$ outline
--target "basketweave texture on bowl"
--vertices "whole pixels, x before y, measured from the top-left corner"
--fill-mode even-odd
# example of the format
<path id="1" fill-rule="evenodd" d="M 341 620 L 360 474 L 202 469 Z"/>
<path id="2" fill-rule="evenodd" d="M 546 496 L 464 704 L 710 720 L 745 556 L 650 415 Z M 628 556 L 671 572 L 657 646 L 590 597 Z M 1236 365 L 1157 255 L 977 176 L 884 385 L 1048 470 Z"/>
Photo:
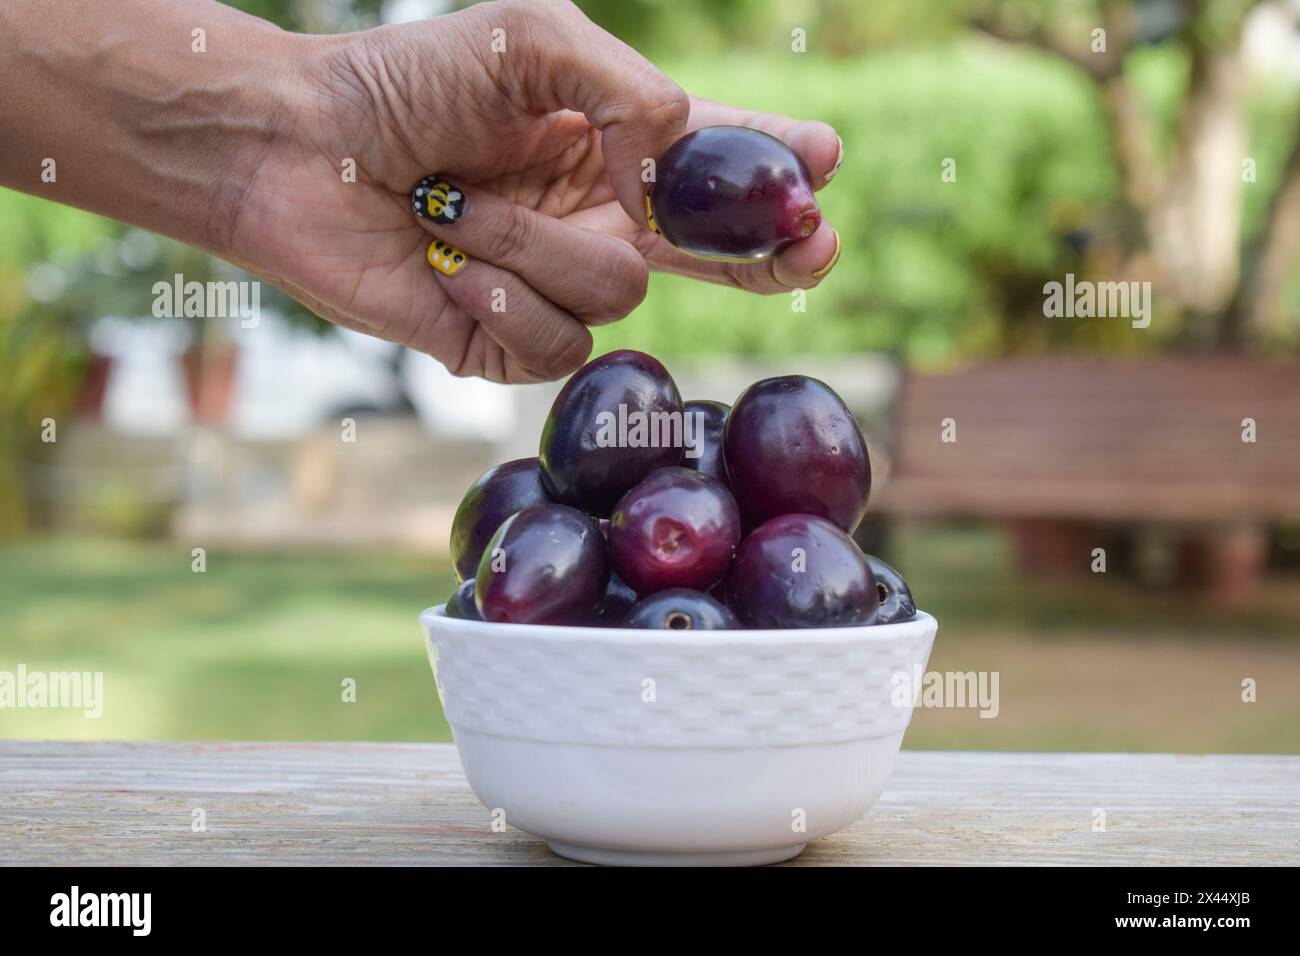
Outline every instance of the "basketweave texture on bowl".
<path id="1" fill-rule="evenodd" d="M 892 698 L 899 674 L 925 667 L 936 628 L 933 618 L 922 612 L 915 621 L 884 626 L 811 630 L 697 633 L 528 628 L 528 635 L 508 626 L 449 619 L 437 607 L 425 612 L 428 650 L 447 720 L 453 728 L 525 740 L 652 747 L 746 747 L 833 743 L 902 734 L 911 716 L 911 700 L 899 706 Z"/>

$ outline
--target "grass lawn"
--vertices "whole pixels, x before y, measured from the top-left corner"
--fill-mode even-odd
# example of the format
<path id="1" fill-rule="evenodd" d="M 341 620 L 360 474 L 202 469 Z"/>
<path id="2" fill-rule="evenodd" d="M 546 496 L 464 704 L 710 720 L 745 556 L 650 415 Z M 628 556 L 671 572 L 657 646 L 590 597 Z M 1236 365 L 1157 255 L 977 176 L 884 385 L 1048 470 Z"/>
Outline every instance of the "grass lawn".
<path id="1" fill-rule="evenodd" d="M 415 615 L 451 591 L 447 566 L 406 556 L 208 553 L 206 573 L 193 573 L 188 547 L 100 540 L 47 539 L 0 545 L 0 595 L 5 611 L 0 637 L 0 671 L 103 671 L 105 704 L 99 720 L 60 710 L 0 710 L 0 736 L 21 738 L 331 740 L 448 740 Z M 1271 579 L 1259 604 L 1248 615 L 1210 612 L 1173 593 L 1145 592 L 1119 580 L 1097 580 L 1066 589 L 1026 584 L 1013 572 L 999 537 L 985 529 L 916 529 L 900 534 L 893 559 L 910 579 L 920 602 L 942 622 L 930 669 L 999 671 L 1000 714 L 983 720 L 974 709 L 918 710 L 906 744 L 931 748 L 1300 753 L 1300 596 L 1295 580 Z M 1241 680 L 1258 681 L 1258 703 L 1241 702 Z M 343 702 L 343 682 L 356 680 L 356 702 Z"/>

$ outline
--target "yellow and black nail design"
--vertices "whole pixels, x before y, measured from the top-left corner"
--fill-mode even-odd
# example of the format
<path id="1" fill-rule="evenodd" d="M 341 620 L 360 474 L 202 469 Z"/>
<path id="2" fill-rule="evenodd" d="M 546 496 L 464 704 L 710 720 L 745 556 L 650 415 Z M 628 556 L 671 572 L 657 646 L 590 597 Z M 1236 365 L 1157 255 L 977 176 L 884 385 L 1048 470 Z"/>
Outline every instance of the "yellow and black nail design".
<path id="1" fill-rule="evenodd" d="M 433 268 L 447 276 L 451 276 L 457 273 L 468 260 L 466 254 L 461 250 L 441 240 L 434 240 L 428 247 L 426 255 L 427 261 Z"/>
<path id="2" fill-rule="evenodd" d="M 644 198 L 645 209 L 645 213 L 648 227 L 652 233 L 660 233 L 654 217 L 651 198 L 648 190 Z"/>
<path id="3" fill-rule="evenodd" d="M 422 178 L 412 191 L 412 205 L 416 215 L 442 225 L 451 225 L 458 221 L 464 213 L 466 204 L 466 194 L 437 174 Z"/>

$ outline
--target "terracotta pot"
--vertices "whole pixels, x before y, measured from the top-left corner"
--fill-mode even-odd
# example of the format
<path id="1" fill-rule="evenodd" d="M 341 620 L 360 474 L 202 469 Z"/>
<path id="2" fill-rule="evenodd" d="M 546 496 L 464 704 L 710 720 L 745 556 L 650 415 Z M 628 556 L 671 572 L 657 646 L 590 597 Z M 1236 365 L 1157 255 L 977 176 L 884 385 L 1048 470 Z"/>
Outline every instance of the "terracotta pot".
<path id="1" fill-rule="evenodd" d="M 1090 571 L 1091 551 L 1098 544 L 1099 532 L 1090 522 L 1061 519 L 1013 519 L 1005 523 L 1020 570 L 1027 576 L 1058 581 L 1074 581 L 1086 577 Z"/>
<path id="2" fill-rule="evenodd" d="M 82 417 L 97 420 L 102 418 L 103 406 L 115 361 L 114 357 L 95 354 L 91 354 L 76 400 L 76 413 Z"/>
<path id="3" fill-rule="evenodd" d="M 1265 525 L 1244 522 L 1201 529 L 1192 535 L 1184 547 L 1183 562 L 1187 580 L 1207 602 L 1223 607 L 1246 607 L 1255 600 L 1268 557 L 1268 529 Z"/>
<path id="4" fill-rule="evenodd" d="M 182 355 L 181 360 L 192 418 L 197 423 L 214 426 L 223 424 L 232 406 L 237 367 L 238 349 L 233 345 L 227 343 L 216 346 L 190 348 Z"/>

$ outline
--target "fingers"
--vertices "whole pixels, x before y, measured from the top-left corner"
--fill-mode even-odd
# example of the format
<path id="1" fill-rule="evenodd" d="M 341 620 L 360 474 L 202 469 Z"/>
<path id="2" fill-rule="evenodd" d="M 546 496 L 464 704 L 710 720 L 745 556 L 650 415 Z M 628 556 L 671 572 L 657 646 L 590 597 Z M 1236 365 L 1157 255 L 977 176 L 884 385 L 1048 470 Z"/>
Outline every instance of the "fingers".
<path id="1" fill-rule="evenodd" d="M 811 288 L 818 284 L 837 264 L 841 251 L 839 235 L 829 224 L 823 221 L 816 232 L 805 240 L 792 244 L 773 258 L 772 276 L 779 288 L 771 291 L 787 291 L 793 288 Z"/>
<path id="2" fill-rule="evenodd" d="M 623 238 L 638 249 L 652 269 L 660 271 L 737 287 L 761 294 L 787 293 L 793 289 L 810 289 L 818 285 L 839 261 L 840 243 L 837 232 L 824 220 L 813 235 L 789 246 L 772 259 L 752 264 L 710 261 L 691 256 L 675 248 L 660 236 L 646 231 L 629 219 L 616 204 L 610 203 L 569 215 L 568 220 L 585 228 Z"/>
<path id="3" fill-rule="evenodd" d="M 812 236 L 791 245 L 766 262 L 753 263 L 709 262 L 690 257 L 671 247 L 655 250 L 650 261 L 655 268 L 680 274 L 688 265 L 684 260 L 714 269 L 693 269 L 689 274 L 697 278 L 735 286 L 754 293 L 767 295 L 787 293 L 794 289 L 810 289 L 816 287 L 835 265 L 840 255 L 840 240 L 834 229 L 824 221 Z"/>
<path id="4" fill-rule="evenodd" d="M 516 371 L 511 380 L 520 380 L 519 369 L 531 373 L 531 378 L 556 379 L 582 366 L 592 348 L 591 334 L 584 324 L 546 299 L 515 274 L 485 261 L 471 259 L 451 276 L 441 272 L 430 272 L 447 296 L 503 348 L 508 358 L 506 374 L 511 374 L 510 360 Z"/>
<path id="5" fill-rule="evenodd" d="M 640 254 L 624 240 L 583 228 L 508 201 L 483 190 L 459 188 L 442 177 L 432 176 L 424 178 L 413 192 L 413 206 L 426 231 L 477 260 L 483 260 L 522 278 L 532 289 L 588 325 L 606 324 L 628 315 L 645 297 L 649 269 Z"/>
<path id="6" fill-rule="evenodd" d="M 617 200 L 630 218 L 645 226 L 643 161 L 656 159 L 685 132 L 691 108 L 688 96 L 643 56 L 591 22 L 567 0 L 514 7 L 516 14 L 527 19 L 520 27 L 529 44 L 527 60 L 541 72 L 516 71 L 515 82 L 523 84 L 533 107 L 545 110 L 571 109 L 583 113 L 592 126 L 602 131 L 602 151 Z M 511 62 L 515 67 L 524 66 L 516 59 Z"/>

